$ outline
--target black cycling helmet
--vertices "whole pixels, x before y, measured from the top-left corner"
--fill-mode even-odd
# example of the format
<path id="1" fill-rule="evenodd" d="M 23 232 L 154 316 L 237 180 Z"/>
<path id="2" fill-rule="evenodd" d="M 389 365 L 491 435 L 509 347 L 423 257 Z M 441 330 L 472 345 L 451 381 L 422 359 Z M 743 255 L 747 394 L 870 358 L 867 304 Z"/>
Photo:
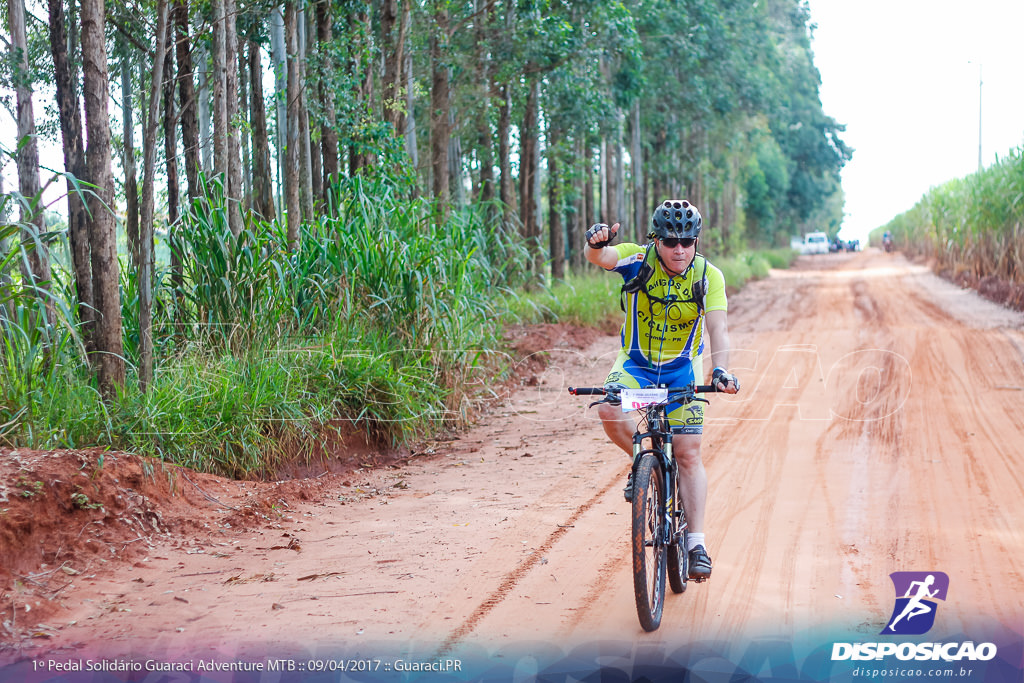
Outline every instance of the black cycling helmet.
<path id="1" fill-rule="evenodd" d="M 667 200 L 655 209 L 652 219 L 652 230 L 648 237 L 669 238 L 695 238 L 699 237 L 702 227 L 702 219 L 698 208 L 685 200 Z"/>

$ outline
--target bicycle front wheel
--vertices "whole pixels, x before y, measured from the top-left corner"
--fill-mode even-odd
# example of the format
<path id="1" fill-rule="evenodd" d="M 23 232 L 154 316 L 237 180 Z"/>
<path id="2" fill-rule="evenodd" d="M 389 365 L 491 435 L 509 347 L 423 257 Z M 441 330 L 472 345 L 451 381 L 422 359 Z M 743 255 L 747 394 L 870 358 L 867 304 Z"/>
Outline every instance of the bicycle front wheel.
<path id="1" fill-rule="evenodd" d="M 664 604 L 667 556 L 666 521 L 666 500 L 660 464 L 654 456 L 649 454 L 643 457 L 634 475 L 632 507 L 632 544 L 634 591 L 639 620 L 645 631 L 655 631 L 660 625 Z"/>

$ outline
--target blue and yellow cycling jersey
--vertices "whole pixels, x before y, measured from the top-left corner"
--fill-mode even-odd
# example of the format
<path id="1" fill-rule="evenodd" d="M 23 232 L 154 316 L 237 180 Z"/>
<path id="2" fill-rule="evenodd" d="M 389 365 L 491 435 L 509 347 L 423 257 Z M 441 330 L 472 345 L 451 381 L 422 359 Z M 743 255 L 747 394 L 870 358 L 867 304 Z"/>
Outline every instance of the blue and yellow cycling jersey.
<path id="1" fill-rule="evenodd" d="M 654 271 L 646 285 L 638 291 L 626 294 L 624 300 L 625 318 L 621 331 L 622 350 L 639 366 L 656 370 L 658 375 L 674 375 L 681 371 L 690 371 L 689 364 L 703 352 L 705 312 L 728 309 L 723 273 L 698 253 L 684 274 L 671 277 L 666 273 L 652 245 L 647 261 Z M 627 283 L 639 275 L 648 247 L 630 243 L 621 243 L 612 247 L 618 256 L 618 262 L 611 270 L 620 274 Z M 694 295 L 694 285 L 703 281 L 705 296 Z"/>

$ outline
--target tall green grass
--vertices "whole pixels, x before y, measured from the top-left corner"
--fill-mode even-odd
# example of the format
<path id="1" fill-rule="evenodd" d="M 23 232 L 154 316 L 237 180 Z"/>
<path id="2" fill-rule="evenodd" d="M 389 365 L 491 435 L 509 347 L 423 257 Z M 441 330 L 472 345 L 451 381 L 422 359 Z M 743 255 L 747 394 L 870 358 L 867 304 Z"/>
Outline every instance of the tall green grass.
<path id="1" fill-rule="evenodd" d="M 508 317 L 528 323 L 563 322 L 587 326 L 603 326 L 621 321 L 620 296 L 622 278 L 594 267 L 579 274 L 570 274 L 563 280 L 544 287 L 516 292 L 506 300 L 505 307 Z M 787 269 L 796 258 L 796 252 L 787 248 L 744 252 L 723 259 L 708 255 L 710 261 L 722 270 L 728 287 L 738 289 L 749 281 L 767 277 L 772 268 Z"/>
<path id="2" fill-rule="evenodd" d="M 872 240 L 880 242 L 881 233 L 887 230 L 892 233 L 897 248 L 913 256 L 921 256 L 932 260 L 940 270 L 948 270 L 956 274 L 966 272 L 977 278 L 993 276 L 1016 283 L 1024 283 L 1024 148 L 1016 148 L 991 166 L 967 177 L 953 180 L 931 190 L 911 209 L 872 233 Z"/>
<path id="3" fill-rule="evenodd" d="M 594 268 L 585 270 L 582 274 L 570 274 L 563 280 L 544 286 L 514 291 L 504 302 L 504 317 L 524 323 L 567 323 L 585 326 L 601 326 L 621 318 L 619 303 L 619 294 L 622 281 L 619 276 Z"/>
<path id="4" fill-rule="evenodd" d="M 0 443 L 46 448 L 93 444 L 148 453 L 197 468 L 241 477 L 267 473 L 288 457 L 317 454 L 336 435 L 361 431 L 384 445 L 405 442 L 466 418 L 485 377 L 496 370 L 497 305 L 518 283 L 528 254 L 515 238 L 485 221 L 483 211 L 470 208 L 439 224 L 431 202 L 410 198 L 388 181 L 357 179 L 335 185 L 326 214 L 302 226 L 299 251 L 287 252 L 283 223 L 250 222 L 237 237 L 227 229 L 223 193 L 217 183 L 207 183 L 204 195 L 193 203 L 171 246 L 182 256 L 184 286 L 175 290 L 166 265 L 158 270 L 154 327 L 158 356 L 153 383 L 143 395 L 132 377 L 117 398 L 106 405 L 98 396 L 82 350 L 64 344 L 52 374 L 27 386 L 38 374 L 38 349 L 57 347 L 5 331 L 7 374 L 0 412 Z M 128 362 L 135 363 L 138 337 L 136 279 L 122 262 L 121 292 Z"/>
<path id="5" fill-rule="evenodd" d="M 555 321 L 600 326 L 619 319 L 619 278 L 595 270 L 543 288 L 525 288 L 531 256 L 516 234 L 493 222 L 488 207 L 470 207 L 439 221 L 435 205 L 384 179 L 357 178 L 334 185 L 323 214 L 302 225 L 298 251 L 288 251 L 284 222 L 249 221 L 238 236 L 228 229 L 223 191 L 218 183 L 205 181 L 203 195 L 191 204 L 170 245 L 180 256 L 182 286 L 176 287 L 167 263 L 157 265 L 154 308 L 155 374 L 147 392 L 142 394 L 133 375 L 138 356 L 137 279 L 127 263 L 121 263 L 121 297 L 129 380 L 113 400 L 102 401 L 71 314 L 76 308 L 69 264 L 58 259 L 53 286 L 60 314 L 57 326 L 46 324 L 38 294 L 20 286 L 15 267 L 12 284 L 0 286 L 0 380 L 0 444 L 41 448 L 103 446 L 149 454 L 202 470 L 240 477 L 265 475 L 292 457 L 313 458 L 355 432 L 384 446 L 405 443 L 467 420 L 497 373 L 503 372 L 500 335 L 503 321 Z M 717 261 L 733 286 L 767 273 L 771 253 Z M 8 239 L 7 266 L 25 257 L 20 241 Z M 5 224 L 12 239 L 19 228 Z"/>

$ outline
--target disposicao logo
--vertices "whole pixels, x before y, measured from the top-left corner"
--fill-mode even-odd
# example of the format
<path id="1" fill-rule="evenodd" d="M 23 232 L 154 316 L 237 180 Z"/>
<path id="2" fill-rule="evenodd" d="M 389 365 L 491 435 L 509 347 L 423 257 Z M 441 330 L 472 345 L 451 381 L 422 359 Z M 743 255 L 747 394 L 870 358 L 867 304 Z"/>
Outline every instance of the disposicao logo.
<path id="1" fill-rule="evenodd" d="M 895 606 L 886 627 L 881 631 L 881 635 L 920 635 L 929 631 L 934 623 L 938 607 L 936 600 L 946 601 L 949 584 L 949 576 L 942 572 L 895 572 L 889 575 L 893 582 L 896 594 Z"/>
<path id="2" fill-rule="evenodd" d="M 923 635 L 934 626 L 939 600 L 946 601 L 950 578 L 944 572 L 895 572 L 889 575 L 894 585 L 896 597 L 892 614 L 880 635 Z M 902 661 L 989 661 L 997 656 L 996 644 L 986 642 L 977 644 L 972 641 L 959 642 L 885 642 L 833 643 L 832 661 L 853 660 L 883 660 L 888 657 L 894 657 Z"/>

